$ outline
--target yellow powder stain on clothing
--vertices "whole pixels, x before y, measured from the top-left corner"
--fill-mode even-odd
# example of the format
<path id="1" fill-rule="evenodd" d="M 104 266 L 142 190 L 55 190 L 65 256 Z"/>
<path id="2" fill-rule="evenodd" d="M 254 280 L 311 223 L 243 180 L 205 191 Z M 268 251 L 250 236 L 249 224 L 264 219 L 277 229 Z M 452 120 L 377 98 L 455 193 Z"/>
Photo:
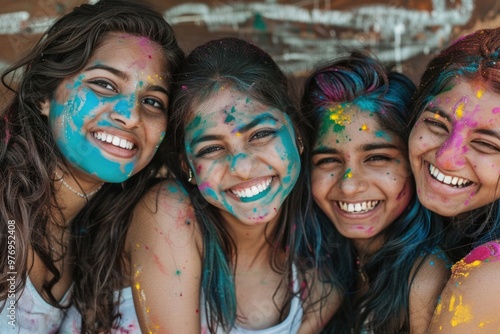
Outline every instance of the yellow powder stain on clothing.
<path id="1" fill-rule="evenodd" d="M 473 317 L 470 308 L 462 303 L 462 296 L 459 296 L 459 301 L 457 305 L 455 305 L 456 299 L 457 298 L 453 295 L 450 300 L 450 305 L 449 310 L 450 312 L 454 312 L 451 322 L 452 327 L 456 327 L 457 325 L 471 321 Z"/>
<path id="2" fill-rule="evenodd" d="M 463 102 L 460 102 L 457 107 L 455 111 L 455 112 L 457 119 L 461 119 L 463 115 L 463 112 L 465 105 Z"/>

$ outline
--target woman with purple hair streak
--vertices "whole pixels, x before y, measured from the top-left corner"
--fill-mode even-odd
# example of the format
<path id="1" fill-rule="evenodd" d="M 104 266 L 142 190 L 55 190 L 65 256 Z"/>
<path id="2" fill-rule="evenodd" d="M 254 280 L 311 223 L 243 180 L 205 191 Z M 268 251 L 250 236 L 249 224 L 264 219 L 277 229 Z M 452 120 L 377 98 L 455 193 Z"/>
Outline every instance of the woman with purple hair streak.
<path id="1" fill-rule="evenodd" d="M 500 144 L 500 28 L 488 30 L 481 30 L 460 39 L 437 55 L 428 65 L 415 96 L 409 141 L 410 162 L 415 176 L 418 197 L 423 205 L 435 213 L 435 219 L 444 222 L 445 249 L 455 263 L 452 269 L 452 275 L 443 292 L 431 323 L 430 333 L 499 333 L 500 324 Z"/>
<path id="2" fill-rule="evenodd" d="M 228 38 L 209 42 L 195 49 L 188 55 L 180 76 L 175 81 L 173 111 L 165 143 L 170 145 L 163 158 L 177 179 L 162 183 L 142 200 L 136 210 L 128 238 L 132 265 L 134 293 L 137 311 L 143 331 L 163 332 L 172 323 L 178 323 L 177 333 L 200 333 L 226 333 L 317 333 L 332 315 L 338 303 L 338 295 L 333 287 L 326 246 L 321 229 L 312 213 L 308 170 L 302 167 L 308 165 L 308 146 L 304 137 L 300 114 L 289 96 L 286 77 L 269 55 L 254 45 L 239 39 Z M 175 318 L 168 313 L 172 309 L 185 315 Z"/>
<path id="3" fill-rule="evenodd" d="M 354 51 L 349 57 L 336 60 L 318 69 L 306 81 L 302 104 L 303 113 L 315 130 L 308 132 L 308 141 L 312 143 L 312 191 L 319 219 L 330 225 L 332 231 L 328 237 L 338 247 L 331 255 L 331 266 L 341 283 L 343 294 L 342 303 L 324 333 L 377 333 L 386 334 L 409 333 L 425 333 L 429 323 L 440 292 L 449 276 L 445 256 L 441 254 L 436 236 L 440 226 L 431 223 L 428 211 L 421 206 L 417 198 L 409 164 L 404 130 L 409 117 L 411 96 L 416 87 L 406 76 L 388 70 L 375 59 Z"/>

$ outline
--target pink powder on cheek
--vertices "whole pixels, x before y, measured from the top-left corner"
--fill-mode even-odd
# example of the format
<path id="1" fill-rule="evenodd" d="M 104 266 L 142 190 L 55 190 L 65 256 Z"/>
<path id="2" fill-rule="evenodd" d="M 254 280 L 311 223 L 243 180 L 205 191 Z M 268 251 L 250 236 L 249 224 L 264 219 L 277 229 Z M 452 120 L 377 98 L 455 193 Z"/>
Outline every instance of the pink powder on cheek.
<path id="1" fill-rule="evenodd" d="M 210 188 L 210 186 L 208 182 L 205 182 L 201 183 L 198 187 L 198 189 L 201 191 L 207 190 L 206 189 Z"/>
<path id="2" fill-rule="evenodd" d="M 493 109 L 492 112 L 495 116 L 496 115 L 500 114 L 500 108 L 498 107 L 497 107 Z"/>

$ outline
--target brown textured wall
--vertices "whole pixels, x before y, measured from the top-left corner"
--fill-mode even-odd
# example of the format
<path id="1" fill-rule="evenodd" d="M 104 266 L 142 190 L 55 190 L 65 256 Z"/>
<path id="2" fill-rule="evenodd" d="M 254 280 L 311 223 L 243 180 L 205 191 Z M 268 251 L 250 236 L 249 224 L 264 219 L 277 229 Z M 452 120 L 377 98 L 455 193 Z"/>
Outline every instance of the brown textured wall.
<path id="1" fill-rule="evenodd" d="M 180 45 L 187 53 L 196 46 L 210 39 L 226 36 L 234 36 L 250 40 L 272 54 L 278 62 L 291 76 L 301 79 L 319 62 L 343 55 L 352 48 L 361 48 L 372 52 L 386 62 L 396 64 L 400 70 L 409 75 L 416 82 L 425 65 L 434 53 L 457 37 L 480 28 L 500 26 L 499 12 L 500 4 L 494 0 L 391 0 L 387 1 L 365 0 L 307 0 L 285 1 L 280 0 L 254 1 L 217 0 L 207 1 L 149 0 L 151 4 L 163 12 L 176 31 Z M 79 0 L 0 0 L 0 70 L 4 68 L 31 46 L 40 37 L 40 33 L 51 21 L 76 6 L 87 1 Z"/>

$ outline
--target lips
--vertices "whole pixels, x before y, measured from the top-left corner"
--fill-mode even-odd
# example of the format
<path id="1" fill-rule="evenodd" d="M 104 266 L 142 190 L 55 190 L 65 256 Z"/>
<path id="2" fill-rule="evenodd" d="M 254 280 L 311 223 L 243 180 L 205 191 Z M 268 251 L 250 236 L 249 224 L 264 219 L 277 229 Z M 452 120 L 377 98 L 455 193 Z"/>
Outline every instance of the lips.
<path id="1" fill-rule="evenodd" d="M 114 146 L 129 150 L 133 149 L 135 145 L 127 139 L 119 137 L 120 136 L 113 135 L 100 131 L 92 133 L 94 137 L 95 138 L 103 142 L 109 143 L 110 144 Z"/>
<path id="2" fill-rule="evenodd" d="M 455 176 L 453 176 L 447 175 L 443 173 L 435 166 L 429 163 L 429 172 L 433 179 L 437 180 L 438 181 L 443 184 L 448 185 L 455 188 L 463 188 L 469 186 L 473 184 L 473 182 L 469 180 Z"/>
<path id="3" fill-rule="evenodd" d="M 339 208 L 343 211 L 349 213 L 365 213 L 371 211 L 376 208 L 381 201 L 376 200 L 378 201 L 366 201 L 354 203 L 348 203 L 340 201 L 337 202 Z"/>

